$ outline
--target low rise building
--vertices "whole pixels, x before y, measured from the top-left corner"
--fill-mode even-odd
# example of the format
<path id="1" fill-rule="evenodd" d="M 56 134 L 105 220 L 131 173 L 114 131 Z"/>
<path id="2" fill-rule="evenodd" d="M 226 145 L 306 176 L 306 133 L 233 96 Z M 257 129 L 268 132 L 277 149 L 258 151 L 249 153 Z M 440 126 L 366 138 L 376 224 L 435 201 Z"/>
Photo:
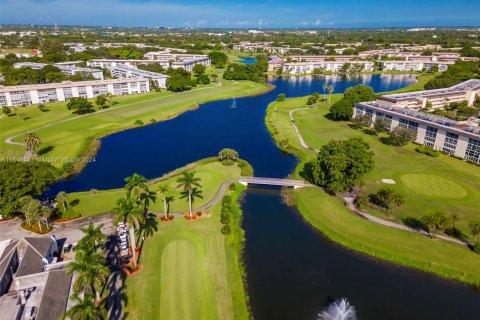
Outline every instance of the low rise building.
<path id="1" fill-rule="evenodd" d="M 158 87 L 162 88 L 166 88 L 166 80 L 169 76 L 162 74 L 148 71 L 124 66 L 116 66 L 118 67 L 113 67 L 109 69 L 113 77 L 120 78 L 147 78 L 156 81 Z"/>
<path id="2" fill-rule="evenodd" d="M 143 78 L 127 78 L 125 79 L 99 80 L 93 81 L 83 81 L 77 82 L 65 81 L 61 83 L 40 84 L 32 85 L 8 86 L 0 86 L 0 106 L 16 106 L 50 102 L 65 101 L 75 97 L 94 98 L 99 95 L 105 94 L 120 95 L 126 95 L 140 93 L 146 93 L 150 91 L 150 86 L 149 79 Z"/>
<path id="3" fill-rule="evenodd" d="M 313 73 L 315 69 L 319 69 L 323 71 L 332 72 L 353 71 L 354 69 L 358 72 L 363 71 L 369 72 L 374 70 L 374 62 L 368 61 L 357 60 L 341 61 L 327 61 L 323 61 L 313 62 L 291 62 L 283 64 L 283 73 L 288 74 L 296 75 L 303 74 L 308 74 Z M 348 70 L 343 70 L 347 64 L 348 66 Z"/>
<path id="4" fill-rule="evenodd" d="M 199 64 L 203 65 L 207 67 L 211 65 L 211 61 L 209 57 L 207 56 L 202 56 L 204 57 L 199 57 L 191 59 L 182 60 L 173 62 L 170 67 L 177 68 L 182 68 L 190 72 L 193 70 L 194 65 Z"/>
<path id="5" fill-rule="evenodd" d="M 159 63 L 163 67 L 167 69 L 170 65 L 169 61 L 163 61 L 135 59 L 122 60 L 120 59 L 93 59 L 87 62 L 87 66 L 104 68 L 108 69 L 114 67 L 127 67 L 134 68 L 142 64 L 148 64 Z"/>
<path id="6" fill-rule="evenodd" d="M 72 287 L 72 276 L 67 274 L 66 266 L 71 260 L 62 260 L 62 255 L 59 249 L 61 240 L 57 240 L 54 236 L 48 237 L 29 237 L 4 243 L 3 251 L 0 257 L 0 281 L 1 285 L 0 298 L 0 308 L 1 312 L 0 319 L 30 319 L 43 320 L 58 319 L 66 312 L 68 301 Z M 2 249 L 2 244 L 0 244 L 0 252 Z"/>
<path id="7" fill-rule="evenodd" d="M 435 109 L 442 108 L 452 102 L 461 102 L 466 100 L 469 106 L 472 106 L 476 96 L 480 94 L 480 79 L 472 79 L 448 88 L 412 92 L 384 95 L 377 98 L 378 102 L 384 105 L 389 105 L 404 108 L 417 110 L 427 108 L 427 104 L 431 104 L 431 109 Z"/>
<path id="8" fill-rule="evenodd" d="M 381 70 L 386 71 L 415 71 L 419 72 L 424 71 L 430 71 L 434 67 L 438 67 L 438 71 L 442 72 L 447 70 L 449 66 L 454 64 L 454 62 L 444 61 L 434 61 L 422 59 L 417 61 L 405 60 L 383 60 L 377 61 L 380 65 Z"/>
<path id="9" fill-rule="evenodd" d="M 74 66 L 72 62 L 68 64 L 64 63 L 60 64 L 53 64 L 53 66 L 59 68 L 61 72 L 67 75 L 71 75 L 80 74 L 92 77 L 96 79 L 102 80 L 104 79 L 102 70 L 95 69 L 91 68 L 83 68 Z M 42 63 L 24 62 L 14 63 L 14 68 L 19 68 L 28 67 L 32 69 L 37 70 L 42 69 L 49 64 Z"/>
<path id="10" fill-rule="evenodd" d="M 415 142 L 467 160 L 475 163 L 480 164 L 480 128 L 477 126 L 468 125 L 446 118 L 428 114 L 392 105 L 384 104 L 382 100 L 358 103 L 354 108 L 354 117 L 366 115 L 370 117 L 373 124 L 379 117 L 388 121 L 388 131 L 400 126 L 414 130 L 416 134 Z"/>

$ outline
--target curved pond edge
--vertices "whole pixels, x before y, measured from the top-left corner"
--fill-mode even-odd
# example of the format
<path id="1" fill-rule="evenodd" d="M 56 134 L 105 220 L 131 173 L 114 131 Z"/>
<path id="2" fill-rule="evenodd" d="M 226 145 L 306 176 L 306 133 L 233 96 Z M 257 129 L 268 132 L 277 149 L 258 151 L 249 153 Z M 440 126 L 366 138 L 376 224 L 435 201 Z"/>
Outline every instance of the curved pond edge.
<path id="1" fill-rule="evenodd" d="M 86 137 L 81 143 L 84 145 L 82 150 L 77 157 L 84 158 L 94 157 L 98 152 L 101 147 L 101 139 L 110 135 L 132 129 L 140 128 L 134 124 L 128 126 L 96 135 Z M 215 101 L 219 101 L 230 98 L 230 96 L 224 95 L 226 96 L 217 97 L 213 99 L 208 98 L 198 101 L 193 104 L 179 107 L 179 111 L 175 112 L 163 117 L 156 119 L 157 123 L 145 123 L 142 127 L 173 119 L 181 115 L 186 112 L 198 109 L 200 105 Z M 61 180 L 73 177 L 81 172 L 89 163 L 85 161 L 75 162 L 72 172 L 64 172 L 55 183 Z M 264 83 L 264 88 L 261 89 L 252 93 L 241 94 L 237 96 L 237 98 L 258 96 L 258 95 L 262 95 L 275 89 L 275 85 L 268 83 Z M 186 93 L 189 91 L 184 91 L 180 93 Z"/>
<path id="2" fill-rule="evenodd" d="M 480 288 L 480 278 L 444 267 L 439 267 L 433 268 L 431 264 L 425 263 L 417 260 L 413 257 L 404 257 L 389 253 L 385 253 L 380 250 L 372 248 L 355 239 L 346 237 L 341 235 L 336 231 L 329 228 L 324 224 L 315 223 L 308 215 L 306 207 L 298 204 L 299 195 L 297 190 L 295 193 L 295 206 L 304 220 L 330 240 L 336 244 L 353 251 L 359 254 L 368 256 L 369 258 L 376 259 L 382 262 L 390 263 L 399 266 L 408 268 L 437 276 L 442 279 L 454 280 L 471 286 L 475 288 Z M 274 133 L 274 129 L 269 120 L 269 116 L 273 111 L 275 103 L 272 101 L 267 108 L 265 119 L 265 124 L 273 140 L 279 149 L 287 153 L 294 155 L 299 161 L 295 171 L 296 172 L 302 164 L 304 159 L 305 151 L 299 149 L 291 145 L 287 147 L 282 146 L 280 141 L 278 140 L 279 136 Z M 350 214 L 354 214 L 345 205 L 345 209 Z M 334 198 L 341 199 L 335 196 Z M 302 97 L 296 97 L 297 99 Z"/>

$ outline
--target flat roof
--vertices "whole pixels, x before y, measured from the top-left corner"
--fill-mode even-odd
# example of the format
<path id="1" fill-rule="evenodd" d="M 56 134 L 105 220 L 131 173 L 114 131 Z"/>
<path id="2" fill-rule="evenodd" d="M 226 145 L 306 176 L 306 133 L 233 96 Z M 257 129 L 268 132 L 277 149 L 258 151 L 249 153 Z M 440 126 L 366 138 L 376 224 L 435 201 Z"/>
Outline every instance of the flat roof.
<path id="1" fill-rule="evenodd" d="M 406 118 L 410 118 L 414 120 L 418 120 L 425 123 L 430 124 L 439 128 L 443 130 L 450 130 L 464 135 L 469 136 L 475 139 L 480 139 L 480 127 L 474 126 L 470 126 L 464 125 L 457 121 L 447 118 L 435 115 L 425 113 L 409 109 L 387 105 L 382 104 L 374 101 L 368 102 L 363 102 L 356 104 L 358 105 L 367 108 L 369 107 L 375 109 L 383 111 L 400 116 Z"/>
<path id="2" fill-rule="evenodd" d="M 135 68 L 132 68 L 124 66 L 118 66 L 116 67 L 112 67 L 111 70 L 120 70 L 126 72 L 132 72 L 137 74 L 140 76 L 150 77 L 155 78 L 168 78 L 168 76 L 163 74 L 149 71 Z"/>
<path id="3" fill-rule="evenodd" d="M 388 98 L 384 100 L 394 101 L 413 99 L 423 97 L 430 97 L 435 96 L 450 95 L 460 93 L 466 93 L 466 91 L 476 90 L 480 90 L 480 79 L 471 79 L 466 81 L 448 88 L 420 91 L 394 94 L 384 95 L 379 98 Z"/>

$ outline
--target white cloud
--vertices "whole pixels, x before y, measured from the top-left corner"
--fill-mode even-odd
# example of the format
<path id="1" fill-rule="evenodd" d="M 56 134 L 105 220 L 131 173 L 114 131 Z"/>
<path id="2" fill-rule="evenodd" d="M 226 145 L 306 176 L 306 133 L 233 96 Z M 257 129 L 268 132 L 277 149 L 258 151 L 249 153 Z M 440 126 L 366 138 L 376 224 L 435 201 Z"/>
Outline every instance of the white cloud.
<path id="1" fill-rule="evenodd" d="M 207 20 L 200 20 L 195 23 L 199 26 L 205 26 L 207 24 Z"/>
<path id="2" fill-rule="evenodd" d="M 314 24 L 318 26 L 319 25 L 321 25 L 321 21 L 322 23 L 321 19 L 317 19 Z"/>

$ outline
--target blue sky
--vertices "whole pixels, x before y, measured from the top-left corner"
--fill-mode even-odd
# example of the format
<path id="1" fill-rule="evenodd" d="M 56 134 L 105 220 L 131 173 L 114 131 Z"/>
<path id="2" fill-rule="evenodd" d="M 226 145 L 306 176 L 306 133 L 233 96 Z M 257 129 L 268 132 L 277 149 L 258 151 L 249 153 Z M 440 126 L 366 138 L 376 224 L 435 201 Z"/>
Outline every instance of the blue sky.
<path id="1" fill-rule="evenodd" d="M 384 26 L 399 27 L 424 26 L 480 26 L 480 0 L 425 0 L 421 1 L 403 0 L 380 1 L 376 0 L 316 0 L 312 1 L 298 0 L 259 1 L 177 0 L 166 1 L 162 0 L 1 0 L 0 11 L 0 23 L 41 24 L 96 25 L 109 26 L 216 27 L 249 28 L 270 28 L 293 27 L 311 28 L 346 27 L 380 27 Z"/>

